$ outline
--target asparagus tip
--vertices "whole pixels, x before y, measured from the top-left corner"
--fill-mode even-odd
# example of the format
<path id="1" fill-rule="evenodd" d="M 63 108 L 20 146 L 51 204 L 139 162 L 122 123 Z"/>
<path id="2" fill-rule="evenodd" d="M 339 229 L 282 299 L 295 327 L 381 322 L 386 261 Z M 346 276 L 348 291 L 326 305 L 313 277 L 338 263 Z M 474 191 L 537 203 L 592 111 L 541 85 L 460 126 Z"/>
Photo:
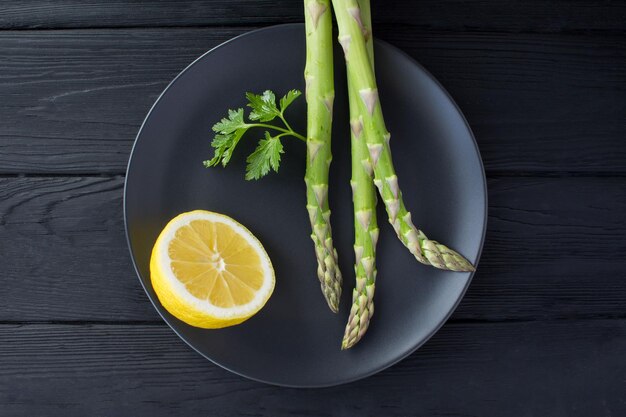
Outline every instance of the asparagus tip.
<path id="1" fill-rule="evenodd" d="M 364 247 L 362 246 L 354 246 L 355 258 L 355 264 L 359 264 L 361 261 L 364 250 Z"/>

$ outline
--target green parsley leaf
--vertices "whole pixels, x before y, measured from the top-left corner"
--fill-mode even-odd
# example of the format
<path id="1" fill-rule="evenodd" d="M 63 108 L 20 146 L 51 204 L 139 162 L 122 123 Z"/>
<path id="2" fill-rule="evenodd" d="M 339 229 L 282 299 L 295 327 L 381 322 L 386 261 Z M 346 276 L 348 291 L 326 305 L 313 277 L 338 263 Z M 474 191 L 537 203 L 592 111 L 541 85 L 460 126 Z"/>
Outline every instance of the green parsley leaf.
<path id="1" fill-rule="evenodd" d="M 225 167 L 230 160 L 235 149 L 239 141 L 245 133 L 251 126 L 244 122 L 244 112 L 242 108 L 235 110 L 229 110 L 229 117 L 222 120 L 214 125 L 212 129 L 217 133 L 213 139 L 211 145 L 215 150 L 214 157 L 210 160 L 204 161 L 205 167 L 215 166 L 221 163 Z"/>
<path id="2" fill-rule="evenodd" d="M 210 160 L 204 162 L 205 167 L 215 166 L 221 163 L 225 167 L 229 162 L 238 143 L 247 130 L 246 128 L 241 128 L 230 134 L 217 134 L 210 145 L 215 149 L 214 157 Z"/>
<path id="3" fill-rule="evenodd" d="M 302 94 L 299 90 L 290 90 L 285 96 L 280 99 L 280 110 L 282 114 L 288 106 L 297 98 Z"/>
<path id="4" fill-rule="evenodd" d="M 223 118 L 211 128 L 216 133 L 210 145 L 214 150 L 213 158 L 203 161 L 205 168 L 220 165 L 225 166 L 229 163 L 237 145 L 244 135 L 252 128 L 260 128 L 273 130 L 277 136 L 273 137 L 266 130 L 264 139 L 260 140 L 257 149 L 247 158 L 246 179 L 258 179 L 268 174 L 270 170 L 278 171 L 283 151 L 283 147 L 280 138 L 284 136 L 292 136 L 303 141 L 307 140 L 303 136 L 294 131 L 285 119 L 283 113 L 290 104 L 301 95 L 300 91 L 292 90 L 280 99 L 280 110 L 276 104 L 276 95 L 269 90 L 260 95 L 247 92 L 248 105 L 252 110 L 249 116 L 249 121 L 245 121 L 244 109 L 228 110 L 228 117 Z M 281 119 L 278 124 L 266 124 L 277 117 Z"/>
<path id="5" fill-rule="evenodd" d="M 251 93 L 246 93 L 246 96 L 249 102 L 248 106 L 252 108 L 252 112 L 250 113 L 249 118 L 254 121 L 267 122 L 272 120 L 281 114 L 276 105 L 275 94 L 267 89 L 262 95 L 258 95 Z"/>
<path id="6" fill-rule="evenodd" d="M 223 156 L 226 151 L 231 140 L 231 135 L 222 135 L 218 134 L 212 139 L 211 146 L 215 149 L 213 158 L 209 160 L 205 160 L 203 163 L 206 168 L 218 165 L 221 161 Z"/>
<path id="7" fill-rule="evenodd" d="M 213 126 L 212 130 L 217 133 L 225 134 L 229 134 L 234 132 L 239 129 L 247 129 L 248 125 L 244 121 L 244 110 L 240 108 L 236 110 L 229 110 L 229 118 L 224 118 Z"/>
<path id="8" fill-rule="evenodd" d="M 247 161 L 246 173 L 245 180 L 256 180 L 268 174 L 271 168 L 277 173 L 279 167 L 282 153 L 284 153 L 283 147 L 279 137 L 272 137 L 266 130 L 265 135 L 265 139 L 260 140 L 258 145 L 254 152 L 248 156 Z"/>

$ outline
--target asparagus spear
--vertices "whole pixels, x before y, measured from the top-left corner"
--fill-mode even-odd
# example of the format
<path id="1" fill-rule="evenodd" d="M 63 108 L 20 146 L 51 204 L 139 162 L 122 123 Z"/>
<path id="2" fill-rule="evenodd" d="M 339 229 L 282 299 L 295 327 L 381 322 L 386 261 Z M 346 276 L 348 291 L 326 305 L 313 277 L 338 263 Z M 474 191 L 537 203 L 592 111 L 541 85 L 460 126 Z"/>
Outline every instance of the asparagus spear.
<path id="1" fill-rule="evenodd" d="M 442 244 L 427 238 L 425 234 L 412 223 L 411 214 L 405 207 L 392 160 L 389 142 L 391 136 L 386 128 L 380 103 L 374 73 L 368 57 L 365 37 L 367 33 L 363 24 L 361 9 L 357 0 L 332 0 L 339 29 L 339 40 L 343 47 L 346 59 L 348 77 L 359 95 L 359 112 L 362 119 L 361 127 L 367 143 L 369 158 L 367 169 L 374 173 L 374 181 L 384 202 L 389 219 L 398 237 L 419 262 L 442 269 L 457 271 L 474 271 L 474 266 L 458 253 Z"/>
<path id="2" fill-rule="evenodd" d="M 375 282 L 377 273 L 375 265 L 375 254 L 379 231 L 377 226 L 376 205 L 377 201 L 376 190 L 372 181 L 372 173 L 362 165 L 369 164 L 368 148 L 363 137 L 358 106 L 359 96 L 349 78 L 348 85 L 351 129 L 351 141 L 352 175 L 351 184 L 353 192 L 353 202 L 355 218 L 354 226 L 355 230 L 355 263 L 356 287 L 353 291 L 352 305 L 342 342 L 342 349 L 347 349 L 353 346 L 360 340 L 367 330 L 374 311 L 373 297 L 375 289 Z M 364 30 L 370 31 L 371 24 L 369 0 L 360 0 Z M 369 35 L 367 44 L 369 58 L 373 63 L 373 50 Z"/>
<path id="3" fill-rule="evenodd" d="M 307 207 L 313 232 L 311 236 L 314 243 L 318 266 L 317 272 L 324 295 L 331 310 L 337 313 L 342 287 L 342 277 L 337 260 L 337 252 L 334 248 L 329 220 L 330 212 L 328 201 L 328 177 L 331 158 L 331 131 L 334 94 L 332 33 L 332 16 L 330 0 L 304 0 L 306 34 L 306 64 L 305 71 L 307 110 L 307 158 L 305 178 L 307 189 Z"/>

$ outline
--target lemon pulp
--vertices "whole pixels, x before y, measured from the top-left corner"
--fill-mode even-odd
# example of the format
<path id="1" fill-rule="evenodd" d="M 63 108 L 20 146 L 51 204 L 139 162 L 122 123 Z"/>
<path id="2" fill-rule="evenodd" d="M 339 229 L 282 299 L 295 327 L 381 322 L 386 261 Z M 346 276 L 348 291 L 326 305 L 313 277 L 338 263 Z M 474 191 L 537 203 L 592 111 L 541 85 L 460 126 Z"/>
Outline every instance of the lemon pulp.
<path id="1" fill-rule="evenodd" d="M 206 211 L 197 210 L 179 215 L 164 228 L 154 247 L 151 260 L 151 279 L 159 300 L 170 313 L 191 325 L 208 328 L 224 327 L 242 322 L 256 313 L 266 302 L 274 288 L 274 273 L 270 260 L 260 242 L 243 226 L 227 216 Z"/>

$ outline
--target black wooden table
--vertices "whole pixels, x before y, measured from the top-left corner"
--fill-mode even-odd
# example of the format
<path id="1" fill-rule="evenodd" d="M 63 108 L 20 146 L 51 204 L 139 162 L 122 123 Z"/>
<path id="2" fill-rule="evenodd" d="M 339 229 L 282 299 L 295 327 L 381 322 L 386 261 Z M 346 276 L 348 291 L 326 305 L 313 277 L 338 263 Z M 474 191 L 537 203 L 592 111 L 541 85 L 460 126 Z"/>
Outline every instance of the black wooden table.
<path id="1" fill-rule="evenodd" d="M 626 54 L 626 1 L 588 0 L 421 0 L 373 0 L 376 35 L 405 50 L 429 69 L 451 93 L 465 113 L 477 137 L 487 170 L 490 203 L 488 233 L 480 268 L 464 300 L 448 323 L 421 349 L 397 365 L 373 377 L 344 386 L 318 390 L 283 389 L 245 380 L 211 364 L 187 347 L 159 318 L 142 290 L 131 265 L 123 230 L 122 195 L 125 170 L 133 140 L 145 114 L 167 83 L 198 55 L 227 39 L 257 27 L 302 20 L 301 1 L 218 0 L 25 0 L 0 3 L 0 416 L 460 416 L 626 416 Z"/>

